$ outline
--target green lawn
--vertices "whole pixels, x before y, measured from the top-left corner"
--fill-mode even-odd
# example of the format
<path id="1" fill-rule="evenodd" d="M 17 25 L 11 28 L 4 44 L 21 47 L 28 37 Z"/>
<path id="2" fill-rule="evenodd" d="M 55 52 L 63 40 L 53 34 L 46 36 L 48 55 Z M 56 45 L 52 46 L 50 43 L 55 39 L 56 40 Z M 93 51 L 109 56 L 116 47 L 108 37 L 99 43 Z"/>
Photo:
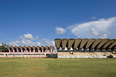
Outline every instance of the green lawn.
<path id="1" fill-rule="evenodd" d="M 0 58 L 0 77 L 116 77 L 116 59 L 60 59 L 44 58 Z"/>

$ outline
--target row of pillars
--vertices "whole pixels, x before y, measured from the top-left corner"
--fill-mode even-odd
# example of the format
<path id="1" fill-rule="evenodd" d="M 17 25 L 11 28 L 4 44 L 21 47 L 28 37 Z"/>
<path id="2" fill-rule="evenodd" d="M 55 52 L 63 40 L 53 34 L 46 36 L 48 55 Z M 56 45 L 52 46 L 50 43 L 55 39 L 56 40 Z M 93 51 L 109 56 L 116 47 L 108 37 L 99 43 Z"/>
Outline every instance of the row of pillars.
<path id="1" fill-rule="evenodd" d="M 9 46 L 6 48 L 10 51 L 8 52 L 54 52 L 54 47 L 52 46 Z"/>

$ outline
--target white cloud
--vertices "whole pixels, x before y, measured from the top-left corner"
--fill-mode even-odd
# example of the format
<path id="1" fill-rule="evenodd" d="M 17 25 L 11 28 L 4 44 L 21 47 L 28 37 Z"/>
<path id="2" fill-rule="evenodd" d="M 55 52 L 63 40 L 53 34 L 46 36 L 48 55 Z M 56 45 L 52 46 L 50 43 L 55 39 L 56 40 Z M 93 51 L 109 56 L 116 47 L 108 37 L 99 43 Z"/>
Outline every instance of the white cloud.
<path id="1" fill-rule="evenodd" d="M 56 30 L 56 34 L 63 34 L 67 31 L 66 30 L 60 27 L 57 27 Z"/>
<path id="2" fill-rule="evenodd" d="M 14 46 L 18 46 L 17 42 L 10 42 L 9 45 Z"/>
<path id="3" fill-rule="evenodd" d="M 94 35 L 98 35 L 99 33 L 95 28 L 91 28 L 91 30 Z"/>
<path id="4" fill-rule="evenodd" d="M 24 34 L 24 36 L 19 36 L 23 39 L 30 40 L 34 40 L 33 36 L 32 35 L 32 34 L 27 33 L 29 34 Z"/>
<path id="5" fill-rule="evenodd" d="M 53 41 L 51 41 L 47 39 L 43 39 L 43 43 L 44 42 L 47 44 L 45 45 L 51 46 L 55 46 L 55 42 Z"/>
<path id="6" fill-rule="evenodd" d="M 35 39 L 32 34 L 25 34 L 22 36 L 21 34 L 19 42 L 18 40 L 8 43 L 10 44 L 8 45 L 15 46 L 21 45 L 30 46 L 42 46 L 40 45 L 46 46 L 44 45 L 51 46 L 55 46 L 55 42 L 53 41 L 48 40 L 50 39 L 42 39 L 42 41 L 40 40 L 38 40 L 38 35 Z"/>
<path id="7" fill-rule="evenodd" d="M 55 46 L 55 41 L 51 41 L 51 45 L 54 46 Z"/>
<path id="8" fill-rule="evenodd" d="M 104 39 L 109 37 L 107 36 L 109 35 L 105 34 L 100 37 L 100 38 Z"/>
<path id="9" fill-rule="evenodd" d="M 28 40 L 24 39 L 21 41 L 24 45 L 28 46 L 32 46 L 36 44 L 31 40 Z"/>
<path id="10" fill-rule="evenodd" d="M 96 17 L 91 17 L 91 19 L 96 19 Z"/>
<path id="11" fill-rule="evenodd" d="M 22 36 L 20 36 L 21 40 L 21 42 L 23 45 L 30 46 L 36 45 L 35 41 L 34 43 L 33 40 L 37 40 L 38 39 L 38 35 L 35 39 L 32 34 L 28 33 L 29 34 L 25 34 Z"/>
<path id="12" fill-rule="evenodd" d="M 80 38 L 98 38 L 104 36 L 104 37 L 108 37 L 109 32 L 108 34 L 109 31 L 110 33 L 109 29 L 110 27 L 115 25 L 116 27 L 116 17 L 112 17 L 112 18 L 105 19 L 101 19 L 94 21 L 87 22 L 80 24 L 73 25 L 69 26 L 70 29 L 72 33 L 76 36 Z"/>
<path id="13" fill-rule="evenodd" d="M 41 43 L 40 42 L 36 42 L 37 44 L 37 46 L 41 46 Z"/>
<path id="14" fill-rule="evenodd" d="M 21 34 L 20 39 L 22 40 L 18 41 L 14 41 L 9 43 L 9 45 L 14 46 L 18 46 L 19 44 L 22 45 L 28 46 L 32 46 L 36 44 L 36 43 L 32 41 L 38 38 L 39 37 L 34 38 L 32 35 L 32 34 L 27 33 L 29 34 L 25 34 L 22 36 Z"/>

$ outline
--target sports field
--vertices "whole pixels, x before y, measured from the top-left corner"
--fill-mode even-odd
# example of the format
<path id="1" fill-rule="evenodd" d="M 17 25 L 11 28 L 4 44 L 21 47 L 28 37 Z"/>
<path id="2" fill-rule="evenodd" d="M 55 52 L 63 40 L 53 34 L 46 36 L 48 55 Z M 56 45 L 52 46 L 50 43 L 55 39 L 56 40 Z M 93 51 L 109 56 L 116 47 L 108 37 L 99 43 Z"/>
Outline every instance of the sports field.
<path id="1" fill-rule="evenodd" d="M 0 77 L 116 77 L 116 59 L 61 59 L 45 58 L 0 58 Z"/>

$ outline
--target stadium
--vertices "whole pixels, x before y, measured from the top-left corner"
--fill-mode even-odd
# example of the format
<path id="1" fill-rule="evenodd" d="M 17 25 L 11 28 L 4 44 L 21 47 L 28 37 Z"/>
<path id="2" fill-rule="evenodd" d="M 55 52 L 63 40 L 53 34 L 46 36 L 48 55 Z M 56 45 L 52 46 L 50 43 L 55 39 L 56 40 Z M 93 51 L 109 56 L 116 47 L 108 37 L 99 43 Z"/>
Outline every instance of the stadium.
<path id="1" fill-rule="evenodd" d="M 55 47 L 53 46 L 7 46 L 5 47 L 9 50 L 6 52 L 0 52 L 0 57 L 28 57 L 45 58 L 116 58 L 116 39 L 90 39 L 84 38 L 86 39 L 79 39 L 81 38 L 76 39 L 70 38 L 72 39 L 55 39 Z"/>
<path id="2" fill-rule="evenodd" d="M 75 39 L 71 38 L 73 39 L 55 39 L 55 42 L 58 53 L 58 58 L 106 58 L 110 57 L 115 58 L 116 56 L 115 51 L 116 53 L 116 39 L 83 39 L 77 38 L 79 39 Z"/>
<path id="3" fill-rule="evenodd" d="M 0 77 L 116 77 L 116 0 L 0 0 Z"/>

